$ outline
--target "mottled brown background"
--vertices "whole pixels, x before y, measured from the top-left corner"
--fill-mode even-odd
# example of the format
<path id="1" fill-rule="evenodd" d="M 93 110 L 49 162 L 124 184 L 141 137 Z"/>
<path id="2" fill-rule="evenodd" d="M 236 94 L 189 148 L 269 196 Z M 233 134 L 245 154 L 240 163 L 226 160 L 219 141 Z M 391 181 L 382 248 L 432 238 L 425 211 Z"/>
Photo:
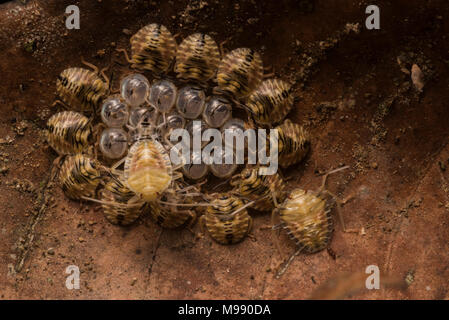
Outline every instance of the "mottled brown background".
<path id="1" fill-rule="evenodd" d="M 366 1 L 330 0 L 302 1 L 160 1 L 34 1 L 13 1 L 0 6 L 0 296 L 4 299 L 88 299 L 92 298 L 175 299 L 241 298 L 256 299 L 305 299 L 329 279 L 346 272 L 363 272 L 368 264 L 378 265 L 383 273 L 406 277 L 411 285 L 404 291 L 385 289 L 374 291 L 363 290 L 351 298 L 366 299 L 442 299 L 448 296 L 449 260 L 449 184 L 448 110 L 449 8 L 446 0 L 416 0 L 374 1 L 381 7 L 381 31 L 369 31 L 364 28 Z M 95 207 L 66 200 L 59 188 L 46 184 L 54 155 L 41 136 L 45 120 L 55 111 L 49 108 L 55 97 L 55 78 L 65 67 L 80 66 L 80 55 L 100 66 L 107 65 L 114 48 L 111 41 L 120 47 L 128 46 L 129 35 L 150 22 L 162 23 L 182 37 L 197 31 L 210 33 L 219 42 L 232 37 L 225 46 L 229 49 L 246 45 L 261 51 L 266 65 L 271 65 L 280 78 L 308 80 L 297 92 L 300 98 L 289 118 L 304 125 L 312 132 L 312 152 L 305 162 L 284 172 L 291 180 L 289 184 L 315 190 L 320 184 L 319 172 L 345 164 L 352 168 L 331 178 L 328 189 L 343 196 L 356 195 L 342 210 L 348 227 L 361 232 L 343 234 L 338 223 L 331 247 L 337 256 L 336 261 L 325 251 L 312 255 L 299 255 L 281 279 L 275 280 L 273 270 L 280 262 L 270 232 L 261 228 L 269 223 L 269 216 L 256 213 L 253 232 L 256 238 L 234 246 L 220 246 L 207 237 L 196 242 L 188 231 L 163 231 L 145 218 L 127 229 L 109 225 Z M 426 74 L 426 85 L 422 94 L 417 94 L 411 85 L 410 76 L 401 71 L 396 58 L 401 55 L 406 69 L 416 62 Z M 81 30 L 65 30 L 65 6 L 76 3 L 81 9 Z M 70 291 L 65 288 L 65 268 L 73 263 L 81 268 L 81 290 Z M 339 36 L 347 23 L 358 23 L 363 27 L 358 35 Z M 280 238 L 284 258 L 295 249 L 283 234 Z M 339 43 L 326 51 L 320 50 L 320 41 L 339 38 Z M 315 59 L 310 69 L 301 63 L 307 55 Z"/>

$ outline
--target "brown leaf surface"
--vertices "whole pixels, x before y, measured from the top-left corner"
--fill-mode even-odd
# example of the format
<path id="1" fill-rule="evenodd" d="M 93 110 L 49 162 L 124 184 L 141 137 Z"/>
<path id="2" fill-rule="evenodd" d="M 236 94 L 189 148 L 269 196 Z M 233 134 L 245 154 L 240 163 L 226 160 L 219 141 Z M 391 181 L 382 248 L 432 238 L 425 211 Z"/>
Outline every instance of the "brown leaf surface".
<path id="1" fill-rule="evenodd" d="M 376 265 L 387 274 L 408 279 L 409 287 L 404 291 L 389 289 L 358 291 L 351 299 L 445 299 L 449 290 L 449 213 L 448 158 L 449 114 L 447 110 L 449 98 L 447 61 L 449 24 L 441 22 L 449 16 L 448 1 L 378 1 L 381 11 L 381 31 L 364 30 L 365 6 L 353 1 L 334 0 L 270 1 L 243 1 L 239 3 L 207 1 L 207 5 L 190 7 L 187 1 L 80 1 L 81 29 L 67 31 L 64 25 L 64 10 L 72 2 L 31 0 L 24 6 L 17 1 L 0 5 L 0 140 L 0 169 L 1 238 L 0 245 L 0 298 L 5 299 L 90 299 L 165 299 L 306 299 L 322 285 L 341 274 L 360 274 L 369 265 Z M 55 110 L 49 110 L 55 96 L 55 78 L 65 67 L 80 66 L 80 55 L 103 68 L 116 47 L 127 47 L 130 39 L 122 30 L 136 32 L 142 25 L 160 21 L 181 38 L 198 31 L 211 33 L 218 43 L 229 38 L 225 48 L 251 47 L 262 52 L 265 65 L 270 66 L 284 79 L 308 79 L 304 87 L 298 86 L 299 101 L 288 118 L 306 126 L 312 134 L 312 151 L 304 163 L 282 171 L 292 185 L 315 190 L 321 182 L 316 173 L 344 165 L 352 168 L 330 177 L 329 190 L 344 197 L 355 196 L 342 210 L 347 227 L 361 233 L 343 233 L 338 222 L 331 245 L 336 261 L 325 251 L 311 255 L 299 255 L 280 279 L 274 279 L 275 268 L 296 249 L 285 235 L 281 233 L 282 258 L 276 252 L 270 231 L 260 228 L 270 223 L 270 216 L 254 213 L 253 242 L 250 238 L 235 246 L 221 246 L 207 237 L 197 242 L 188 231 L 163 231 L 146 218 L 126 229 L 110 225 L 94 205 L 77 203 L 66 199 L 59 188 L 45 184 L 55 155 L 48 147 L 40 134 L 46 120 Z M 410 77 L 398 67 L 397 58 L 402 51 L 424 70 L 436 70 L 420 96 L 413 91 Z M 81 268 L 81 289 L 72 291 L 65 288 L 66 269 L 71 264 Z M 359 34 L 342 32 L 347 23 L 358 23 L 363 27 Z M 96 53 L 104 49 L 104 57 Z"/>

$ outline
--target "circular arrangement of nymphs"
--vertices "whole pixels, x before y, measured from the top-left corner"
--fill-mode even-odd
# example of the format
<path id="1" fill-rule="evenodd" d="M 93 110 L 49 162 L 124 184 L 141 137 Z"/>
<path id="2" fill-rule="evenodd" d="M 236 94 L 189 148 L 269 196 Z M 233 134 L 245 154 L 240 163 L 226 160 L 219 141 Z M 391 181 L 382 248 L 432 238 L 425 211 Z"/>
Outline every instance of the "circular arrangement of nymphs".
<path id="1" fill-rule="evenodd" d="M 286 118 L 294 104 L 294 91 L 289 83 L 277 78 L 265 79 L 261 54 L 251 48 L 238 48 L 222 55 L 214 39 L 207 34 L 197 33 L 188 36 L 178 44 L 171 32 L 163 25 L 151 24 L 144 27 L 131 37 L 130 58 L 126 49 L 121 49 L 130 64 L 128 72 L 114 76 L 121 81 L 118 88 L 109 87 L 109 80 L 104 71 L 84 61 L 92 70 L 74 67 L 63 70 L 56 82 L 56 88 L 62 104 L 74 110 L 56 113 L 48 120 L 45 134 L 49 145 L 61 158 L 58 180 L 63 191 L 71 199 L 99 203 L 107 220 L 116 225 L 129 225 L 147 212 L 156 225 L 165 228 L 191 227 L 199 217 L 207 234 L 219 244 L 233 244 L 242 241 L 251 232 L 252 210 L 273 213 L 302 251 L 312 253 L 327 248 L 332 235 L 333 225 L 330 210 L 333 203 L 323 187 L 316 192 L 290 188 L 288 183 L 276 170 L 272 173 L 272 164 L 260 161 L 260 145 L 277 145 L 278 165 L 283 168 L 299 164 L 310 150 L 310 136 L 303 127 Z M 217 187 L 227 185 L 228 192 L 215 193 L 215 188 L 207 187 L 209 179 L 219 181 Z M 222 148 L 212 149 L 210 141 L 221 140 Z M 250 154 L 258 154 L 257 162 L 250 162 Z M 189 156 L 180 155 L 184 149 L 190 150 Z M 272 136 L 269 129 L 276 129 L 277 135 Z M 173 155 L 178 155 L 178 161 L 173 161 Z M 260 131 L 267 132 L 265 137 Z"/>

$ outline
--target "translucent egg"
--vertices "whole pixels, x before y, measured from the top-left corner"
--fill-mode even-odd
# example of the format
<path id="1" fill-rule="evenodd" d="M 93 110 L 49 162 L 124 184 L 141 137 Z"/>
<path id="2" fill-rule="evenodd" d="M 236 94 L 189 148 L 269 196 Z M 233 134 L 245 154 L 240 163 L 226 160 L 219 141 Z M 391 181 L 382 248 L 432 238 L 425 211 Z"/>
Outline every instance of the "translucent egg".
<path id="1" fill-rule="evenodd" d="M 211 171 L 213 175 L 219 178 L 228 178 L 232 176 L 235 172 L 238 167 L 238 166 L 235 162 L 234 156 L 233 159 L 232 164 L 226 164 L 225 161 L 225 154 L 226 154 L 223 150 L 222 155 L 222 164 L 216 164 L 214 163 L 209 166 Z"/>
<path id="2" fill-rule="evenodd" d="M 174 114 L 167 115 L 165 121 L 166 121 L 165 125 L 161 126 L 164 122 L 164 118 L 163 116 L 159 116 L 158 123 L 159 128 L 158 129 L 161 135 L 162 135 L 166 142 L 170 141 L 170 134 L 172 130 L 180 128 L 184 128 L 186 122 L 184 118 L 180 115 L 176 113 L 172 113 Z"/>
<path id="3" fill-rule="evenodd" d="M 224 124 L 221 130 L 222 134 L 222 138 L 225 146 L 234 146 L 234 150 L 239 151 L 248 146 L 248 142 L 244 135 L 245 130 L 246 130 L 244 121 L 236 118 L 232 118 Z M 237 138 L 230 140 L 226 138 L 226 132 L 228 132 L 228 136 L 234 135 Z M 238 144 L 235 140 L 239 141 L 244 141 L 244 143 Z M 239 148 L 240 144 L 244 148 Z"/>
<path id="4" fill-rule="evenodd" d="M 189 86 L 186 86 L 180 90 L 177 100 L 176 105 L 178 112 L 185 118 L 190 119 L 194 119 L 201 115 L 203 111 L 204 106 L 206 97 L 204 92 L 201 89 Z"/>
<path id="5" fill-rule="evenodd" d="M 182 167 L 183 175 L 190 179 L 195 180 L 199 180 L 203 178 L 207 175 L 209 171 L 209 167 L 204 163 L 199 164 L 195 164 L 193 163 L 193 159 L 196 157 L 202 157 L 200 156 L 202 155 L 193 153 L 192 155 L 192 159 L 191 163 L 186 165 Z"/>
<path id="6" fill-rule="evenodd" d="M 172 109 L 175 104 L 176 99 L 177 95 L 177 89 L 175 85 L 171 82 L 167 80 L 161 80 L 154 83 L 151 88 L 149 100 L 150 104 L 158 110 L 163 113 L 167 113 Z"/>
<path id="7" fill-rule="evenodd" d="M 192 120 L 188 122 L 185 128 L 188 132 L 190 136 L 191 140 L 191 148 L 193 147 L 194 129 L 194 122 L 196 122 L 195 123 L 200 122 L 200 126 L 196 127 L 195 128 L 197 128 L 199 129 L 196 129 L 195 134 L 197 134 L 199 136 L 200 140 L 202 140 L 202 135 L 204 131 L 208 128 L 207 124 L 202 120 Z M 203 147 L 209 143 L 208 141 L 201 141 L 201 146 L 202 147 Z"/>
<path id="8" fill-rule="evenodd" d="M 199 120 L 194 120 L 188 121 L 187 126 L 186 124 L 186 129 L 193 138 L 193 135 L 194 123 L 196 124 L 199 122 L 200 125 L 195 127 L 195 129 L 198 130 L 194 132 L 198 132 L 200 135 L 201 136 L 203 131 L 205 130 L 209 127 L 207 125 L 203 120 L 197 119 Z"/>
<path id="9" fill-rule="evenodd" d="M 152 124 L 156 123 L 158 118 L 158 114 L 156 110 L 153 108 L 139 107 L 137 108 L 132 108 L 130 112 L 129 121 L 129 125 L 134 128 L 143 123 L 147 124 L 151 123 Z"/>
<path id="10" fill-rule="evenodd" d="M 232 114 L 232 105 L 226 99 L 219 97 L 212 97 L 206 104 L 203 114 L 203 118 L 210 127 L 217 128 L 222 126 L 225 122 L 229 120 Z"/>
<path id="11" fill-rule="evenodd" d="M 117 159 L 123 157 L 126 152 L 128 148 L 128 136 L 126 132 L 122 129 L 114 128 L 109 128 L 104 130 L 101 136 L 100 141 L 100 150 L 105 157 L 112 159 Z"/>
<path id="12" fill-rule="evenodd" d="M 121 95 L 130 106 L 135 107 L 142 105 L 146 100 L 148 96 L 150 89 L 150 84 L 147 78 L 140 74 L 131 74 L 124 78 L 121 82 Z"/>
<path id="13" fill-rule="evenodd" d="M 102 106 L 101 112 L 101 116 L 103 123 L 110 127 L 115 128 L 119 128 L 123 126 L 128 122 L 129 114 L 129 108 L 119 96 L 114 96 L 105 100 Z"/>
<path id="14" fill-rule="evenodd" d="M 180 114 L 174 113 L 169 115 L 168 114 L 165 118 L 165 122 L 166 121 L 165 125 L 163 126 L 165 130 L 170 129 L 184 128 L 185 126 L 186 121 Z M 158 121 L 158 125 L 162 125 L 164 122 L 164 118 L 163 116 L 159 116 Z"/>

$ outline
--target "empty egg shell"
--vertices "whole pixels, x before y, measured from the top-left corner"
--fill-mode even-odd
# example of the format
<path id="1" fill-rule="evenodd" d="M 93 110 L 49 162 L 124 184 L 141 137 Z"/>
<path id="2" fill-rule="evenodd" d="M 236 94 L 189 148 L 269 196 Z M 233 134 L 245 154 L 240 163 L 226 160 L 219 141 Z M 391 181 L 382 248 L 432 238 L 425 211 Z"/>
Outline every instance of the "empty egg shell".
<path id="1" fill-rule="evenodd" d="M 200 116 L 203 111 L 206 97 L 204 91 L 198 88 L 187 86 L 180 90 L 178 96 L 177 100 L 176 105 L 178 111 L 184 118 L 191 119 L 195 119 Z"/>
<path id="2" fill-rule="evenodd" d="M 105 100 L 102 106 L 101 112 L 101 116 L 103 123 L 112 128 L 119 128 L 124 126 L 128 122 L 129 114 L 129 109 L 122 99 L 118 96 L 113 96 Z"/>
<path id="3" fill-rule="evenodd" d="M 104 156 L 110 159 L 117 159 L 123 157 L 126 152 L 128 148 L 128 135 L 123 129 L 115 128 L 109 128 L 104 130 L 101 136 L 100 140 L 100 144 L 99 146 L 100 150 Z"/>
<path id="4" fill-rule="evenodd" d="M 121 95 L 130 106 L 135 107 L 142 105 L 146 100 L 150 91 L 150 84 L 147 78 L 140 74 L 131 74 L 124 78 L 121 82 Z"/>
<path id="5" fill-rule="evenodd" d="M 154 83 L 151 88 L 150 93 L 149 99 L 149 103 L 159 111 L 163 113 L 169 112 L 174 106 L 176 101 L 177 93 L 177 89 L 175 85 L 171 82 L 167 80 L 161 80 Z"/>
<path id="6" fill-rule="evenodd" d="M 203 114 L 203 118 L 207 124 L 211 127 L 216 128 L 221 127 L 225 122 L 229 120 L 232 114 L 232 106 L 229 101 L 223 98 L 219 97 L 212 97 L 206 104 Z"/>

